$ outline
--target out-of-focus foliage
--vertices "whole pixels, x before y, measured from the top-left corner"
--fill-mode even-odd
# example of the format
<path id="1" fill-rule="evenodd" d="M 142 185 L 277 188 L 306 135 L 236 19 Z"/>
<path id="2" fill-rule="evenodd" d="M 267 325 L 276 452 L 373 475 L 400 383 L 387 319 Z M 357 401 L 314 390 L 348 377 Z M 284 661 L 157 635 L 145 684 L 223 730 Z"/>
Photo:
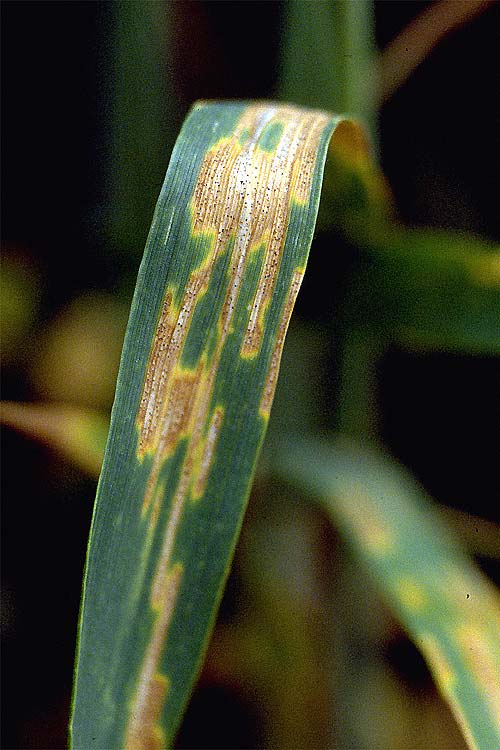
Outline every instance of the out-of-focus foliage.
<path id="1" fill-rule="evenodd" d="M 312 7 L 310 3 L 299 0 L 289 0 L 284 7 L 284 35 L 281 53 L 279 91 L 284 100 L 295 101 L 305 106 L 313 106 L 355 115 L 371 128 L 375 126 L 373 106 L 376 94 L 376 71 L 373 65 L 374 39 L 374 4 L 368 0 L 359 0 L 355 2 L 331 2 L 320 0 Z"/>
<path id="2" fill-rule="evenodd" d="M 10 253 L 3 253 L 0 277 L 0 312 L 1 334 L 1 353 L 3 365 L 14 364 L 24 359 L 26 341 L 38 315 L 40 291 L 40 281 L 35 271 L 30 265 L 28 261 L 22 254 Z"/>
<path id="3" fill-rule="evenodd" d="M 109 426 L 109 419 L 100 412 L 86 410 L 58 403 L 23 403 L 2 401 L 0 408 L 0 421 L 3 425 L 13 428 L 32 439 L 37 439 L 59 453 L 85 473 L 97 478 L 100 472 Z"/>
<path id="4" fill-rule="evenodd" d="M 342 442 L 305 440 L 294 441 L 289 439 L 277 453 L 276 464 L 279 475 L 285 480 L 318 497 L 387 597 L 401 621 L 424 655 L 443 694 L 449 702 L 471 748 L 490 748 L 500 744 L 500 720 L 498 709 L 500 702 L 500 596 L 493 586 L 472 565 L 419 489 L 402 471 L 376 454 Z"/>
<path id="5" fill-rule="evenodd" d="M 55 317 L 45 328 L 37 343 L 37 348 L 32 367 L 32 383 L 39 397 L 47 401 L 69 403 L 89 408 L 109 410 L 113 400 L 120 353 L 127 316 L 126 307 L 112 295 L 93 292 L 77 297 Z"/>

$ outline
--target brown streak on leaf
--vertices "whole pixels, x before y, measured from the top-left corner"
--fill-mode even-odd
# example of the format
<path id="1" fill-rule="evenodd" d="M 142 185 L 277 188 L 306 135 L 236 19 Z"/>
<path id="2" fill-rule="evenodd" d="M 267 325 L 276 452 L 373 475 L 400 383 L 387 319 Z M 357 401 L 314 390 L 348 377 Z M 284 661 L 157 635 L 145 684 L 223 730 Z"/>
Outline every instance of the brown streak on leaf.
<path id="1" fill-rule="evenodd" d="M 155 453 L 142 512 L 147 511 L 164 460 L 172 454 L 192 417 L 206 416 L 215 374 L 225 342 L 229 333 L 250 250 L 263 242 L 267 249 L 242 348 L 242 356 L 253 356 L 258 350 L 262 336 L 264 316 L 274 290 L 287 230 L 292 198 L 302 203 L 309 197 L 318 141 L 329 118 L 326 114 L 301 110 L 288 105 L 272 105 L 258 103 L 247 108 L 231 136 L 218 141 L 205 155 L 193 193 L 191 206 L 193 218 L 193 236 L 203 234 L 214 237 L 208 257 L 201 267 L 192 273 L 179 310 L 174 309 L 171 289 L 166 293 L 147 369 L 138 417 L 140 432 L 138 454 L 140 458 L 147 453 Z M 231 236 L 234 241 L 227 289 L 218 320 L 218 341 L 206 378 L 200 379 L 177 369 L 197 301 L 206 290 L 216 257 L 226 248 Z M 268 125 L 280 124 L 283 130 L 273 153 L 259 147 L 259 141 Z M 205 399 L 198 398 L 196 394 L 202 388 L 209 389 Z M 200 412 L 196 404 L 204 405 Z M 276 357 L 272 368 L 277 369 Z"/>
<path id="2" fill-rule="evenodd" d="M 176 492 L 174 496 L 167 526 L 164 533 L 163 542 L 151 588 L 151 604 L 154 609 L 160 609 L 166 585 L 166 580 L 168 579 L 171 560 L 177 529 L 180 521 L 191 478 L 192 464 L 189 455 L 185 462 L 179 483 Z"/>
<path id="3" fill-rule="evenodd" d="M 163 304 L 146 373 L 138 416 L 140 432 L 138 456 L 143 456 L 146 452 L 156 450 L 165 433 L 165 421 L 169 422 L 173 399 L 177 399 L 175 376 L 176 365 L 179 361 L 195 306 L 199 297 L 206 289 L 211 267 L 204 267 L 191 273 L 178 314 L 176 315 L 172 308 L 172 293 L 168 290 Z M 168 455 L 177 442 L 179 436 L 175 434 L 165 443 Z"/>
<path id="4" fill-rule="evenodd" d="M 264 244 L 267 248 L 243 347 L 245 353 L 257 353 L 261 340 L 264 312 L 272 296 L 284 246 L 292 201 L 305 202 L 309 197 L 318 141 L 330 117 L 288 106 L 260 103 L 247 107 L 231 136 L 219 140 L 205 155 L 193 193 L 191 208 L 193 220 L 192 237 L 206 236 L 211 240 L 207 256 L 191 276 L 178 309 L 174 306 L 172 290 L 167 290 L 150 355 L 138 416 L 139 440 L 138 457 L 154 454 L 144 499 L 143 514 L 153 505 L 149 520 L 150 530 L 155 530 L 159 517 L 163 491 L 158 484 L 160 473 L 166 459 L 173 454 L 182 438 L 187 440 L 186 453 L 172 502 L 150 594 L 151 607 L 157 615 L 140 674 L 127 731 L 127 750 L 157 749 L 158 722 L 166 694 L 159 681 L 158 671 L 182 576 L 182 566 L 173 564 L 173 553 L 178 530 L 187 501 L 202 496 L 208 480 L 224 415 L 223 406 L 210 409 L 218 368 L 231 327 L 250 251 Z M 183 370 L 179 365 L 195 307 L 201 295 L 206 292 L 216 259 L 227 249 L 230 240 L 234 240 L 224 296 L 219 300 L 216 343 L 209 362 L 204 351 L 194 372 Z M 284 307 L 260 411 L 268 414 L 274 390 L 284 338 L 303 272 L 296 269 Z M 258 145 L 267 125 L 275 123 L 283 126 L 276 149 L 270 153 Z"/>
<path id="5" fill-rule="evenodd" d="M 138 415 L 138 422 L 141 428 L 139 444 L 139 452 L 142 456 L 147 447 L 157 413 L 156 393 L 159 387 L 159 379 L 165 366 L 165 362 L 168 356 L 170 342 L 175 325 L 175 320 L 172 310 L 172 292 L 168 290 L 164 299 L 149 359 Z"/>
<path id="6" fill-rule="evenodd" d="M 193 492 L 193 498 L 199 498 L 203 495 L 206 485 L 209 473 L 213 460 L 219 433 L 222 423 L 224 414 L 224 410 L 221 406 L 214 410 L 210 424 L 202 449 L 203 450 L 197 477 Z"/>
<path id="7" fill-rule="evenodd" d="M 203 359 L 195 372 L 174 370 L 170 379 L 171 383 L 170 388 L 165 393 L 165 400 L 163 404 L 159 404 L 158 408 L 162 407 L 163 417 L 160 423 L 161 431 L 157 430 L 155 434 L 156 440 L 156 451 L 145 491 L 143 505 L 143 514 L 149 508 L 162 466 L 165 458 L 172 454 L 180 438 L 188 433 L 193 413 L 193 406 L 199 391 L 199 387 L 202 377 Z"/>
<path id="8" fill-rule="evenodd" d="M 284 305 L 282 314 L 269 366 L 260 406 L 260 414 L 266 418 L 270 417 L 269 416 L 278 377 L 280 360 L 285 338 L 293 308 L 301 283 L 303 276 L 303 271 L 297 268 L 294 272 L 288 295 Z"/>
<path id="9" fill-rule="evenodd" d="M 263 225 L 256 228 L 255 242 L 262 241 L 263 235 L 268 235 L 267 250 L 251 309 L 246 333 L 241 352 L 243 357 L 251 357 L 258 352 L 262 338 L 264 325 L 264 316 L 273 294 L 282 256 L 289 220 L 292 201 L 305 204 L 309 198 L 319 139 L 328 120 L 328 116 L 315 113 L 299 115 L 293 108 L 283 108 L 284 112 L 280 116 L 284 122 L 284 126 L 280 141 L 273 156 L 263 152 L 263 167 L 268 170 L 267 189 L 261 200 L 265 213 Z"/>
<path id="10" fill-rule="evenodd" d="M 175 565 L 165 578 L 162 599 L 151 637 L 140 672 L 131 710 L 124 743 L 125 750 L 161 750 L 165 745 L 165 739 L 159 723 L 161 713 L 167 693 L 168 685 L 168 679 L 159 673 L 159 665 L 179 588 L 183 570 L 182 565 Z"/>

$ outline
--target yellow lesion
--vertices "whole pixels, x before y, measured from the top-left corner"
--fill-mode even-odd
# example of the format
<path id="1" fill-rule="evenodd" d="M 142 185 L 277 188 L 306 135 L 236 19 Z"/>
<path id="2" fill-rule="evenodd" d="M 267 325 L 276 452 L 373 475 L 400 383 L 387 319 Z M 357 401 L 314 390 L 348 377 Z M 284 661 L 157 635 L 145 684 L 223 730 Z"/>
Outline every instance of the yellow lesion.
<path id="1" fill-rule="evenodd" d="M 200 384 L 203 379 L 204 371 L 204 361 L 202 360 L 195 371 L 183 370 L 179 367 L 174 367 L 170 379 L 169 386 L 164 393 L 164 400 L 156 403 L 155 407 L 159 413 L 155 417 L 160 423 L 160 429 L 151 430 L 149 434 L 150 439 L 148 444 L 144 440 L 140 445 L 144 451 L 145 444 L 153 454 L 153 462 L 144 493 L 142 511 L 143 515 L 148 511 L 154 496 L 163 463 L 175 450 L 180 440 L 188 436 L 192 427 L 194 405 L 199 393 Z"/>
<path id="2" fill-rule="evenodd" d="M 329 120 L 329 115 L 284 105 L 257 104 L 247 107 L 231 136 L 220 139 L 208 150 L 202 163 L 191 200 L 192 236 L 210 238 L 208 251 L 201 265 L 192 272 L 179 305 L 174 305 L 174 289 L 167 289 L 159 318 L 146 373 L 137 420 L 139 432 L 138 459 L 151 454 L 153 461 L 143 503 L 143 514 L 148 512 L 163 463 L 176 449 L 181 439 L 186 438 L 197 447 L 199 440 L 199 428 L 205 425 L 216 372 L 227 337 L 231 333 L 235 308 L 239 297 L 249 256 L 258 247 L 265 247 L 263 263 L 250 310 L 241 350 L 242 357 L 254 357 L 261 346 L 266 313 L 272 297 L 281 262 L 292 201 L 307 201 L 310 192 L 318 142 Z M 196 304 L 207 289 L 215 262 L 220 254 L 226 250 L 229 240 L 233 241 L 226 288 L 217 322 L 217 342 L 209 363 L 202 355 L 198 368 L 183 371 L 179 365 Z M 285 332 L 302 275 L 302 270 L 295 272 L 279 329 L 260 406 L 261 415 L 268 416 L 276 380 Z M 267 126 L 280 123 L 280 136 L 273 153 L 259 147 L 259 141 Z M 198 481 L 195 494 L 204 482 Z"/>
<path id="3" fill-rule="evenodd" d="M 412 611 L 410 612 L 418 613 L 425 609 L 427 602 L 427 597 L 424 589 L 420 583 L 414 579 L 408 576 L 406 576 L 397 581 L 396 586 L 396 592 L 400 601 L 406 609 Z"/>
<path id="4" fill-rule="evenodd" d="M 454 622 L 460 622 L 464 628 L 471 632 L 477 632 L 487 639 L 494 633 L 500 633 L 500 598 L 496 589 L 479 571 L 457 565 L 445 564 L 436 577 L 435 584 L 439 595 L 443 603 L 448 609 Z M 497 650 L 497 668 L 500 674 L 500 645 Z"/>
<path id="5" fill-rule="evenodd" d="M 418 644 L 421 650 L 432 669 L 439 679 L 439 682 L 443 690 L 448 691 L 452 689 L 456 682 L 456 674 L 438 641 L 435 636 L 430 633 L 423 633 L 418 636 Z"/>
<path id="6" fill-rule="evenodd" d="M 192 199 L 193 236 L 205 231 L 215 238 L 213 251 L 216 256 L 226 245 L 230 238 L 234 238 L 234 250 L 227 292 L 220 320 L 222 335 L 228 332 L 228 321 L 231 317 L 241 285 L 245 268 L 251 249 L 265 245 L 266 251 L 250 312 L 241 353 L 243 357 L 251 357 L 258 352 L 262 338 L 264 315 L 272 297 L 284 247 L 292 203 L 306 203 L 310 195 L 319 141 L 331 117 L 327 114 L 303 110 L 287 105 L 272 106 L 259 103 L 248 107 L 231 136 L 219 140 L 206 154 Z M 274 151 L 270 152 L 259 147 L 259 139 L 266 128 L 274 124 L 281 124 L 281 134 Z M 241 143 L 241 135 L 247 131 L 249 137 Z"/>
<path id="7" fill-rule="evenodd" d="M 177 320 L 178 312 L 173 309 L 173 290 L 168 288 L 165 294 L 148 362 L 137 419 L 137 423 L 140 431 L 138 453 L 141 459 L 148 449 L 157 428 L 161 403 L 160 392 L 164 390 L 166 383 L 166 375 L 173 353 L 170 346 L 173 332 Z"/>
<path id="8" fill-rule="evenodd" d="M 354 484 L 348 489 L 335 495 L 334 503 L 366 551 L 377 556 L 385 556 L 394 550 L 396 546 L 396 540 L 393 530 L 387 524 L 378 511 L 373 499 L 370 495 L 366 493 L 362 485 Z"/>
<path id="9" fill-rule="evenodd" d="M 310 194 L 319 140 L 331 117 L 325 113 L 304 110 L 288 105 L 273 105 L 261 102 L 247 107 L 231 135 L 220 139 L 206 152 L 191 199 L 192 235 L 210 237 L 210 248 L 203 264 L 192 273 L 179 308 L 174 308 L 172 290 L 167 290 L 155 336 L 146 376 L 138 419 L 140 431 L 139 456 L 158 448 L 161 425 L 170 407 L 164 392 L 176 385 L 170 383 L 170 374 L 180 356 L 198 299 L 206 291 L 214 263 L 232 237 L 234 242 L 227 288 L 219 319 L 219 335 L 223 341 L 230 331 L 230 326 L 248 258 L 251 250 L 265 244 L 266 252 L 251 308 L 241 354 L 250 357 L 260 348 L 265 312 L 271 300 L 281 261 L 292 201 L 306 203 Z M 259 140 L 266 128 L 273 124 L 281 124 L 281 134 L 274 152 L 259 148 Z"/>
<path id="10" fill-rule="evenodd" d="M 209 427 L 206 435 L 200 447 L 196 475 L 196 479 L 192 493 L 192 499 L 198 499 L 203 496 L 214 457 L 218 439 L 224 416 L 224 411 L 223 407 L 217 407 L 213 412 Z"/>
<path id="11" fill-rule="evenodd" d="M 458 696 L 460 688 L 456 672 L 451 663 L 437 639 L 432 633 L 424 632 L 417 637 L 418 645 L 436 678 L 437 683 L 441 691 L 445 695 L 468 746 L 472 750 L 479 750 L 476 740 L 472 734 L 468 720 L 464 714 L 462 706 Z"/>
<path id="12" fill-rule="evenodd" d="M 260 403 L 259 410 L 261 417 L 267 420 L 269 417 L 279 372 L 279 366 L 285 338 L 294 304 L 299 290 L 304 273 L 304 269 L 298 267 L 293 274 L 289 291 L 285 301 L 268 369 Z"/>

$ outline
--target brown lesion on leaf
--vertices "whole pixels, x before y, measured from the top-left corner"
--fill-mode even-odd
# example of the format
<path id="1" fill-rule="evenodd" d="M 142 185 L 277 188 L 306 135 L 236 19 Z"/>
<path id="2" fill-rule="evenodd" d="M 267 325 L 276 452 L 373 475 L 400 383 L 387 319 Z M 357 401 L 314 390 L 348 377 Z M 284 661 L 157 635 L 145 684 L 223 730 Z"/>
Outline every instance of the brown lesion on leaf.
<path id="1" fill-rule="evenodd" d="M 174 308 L 172 301 L 172 291 L 167 289 L 154 338 L 144 383 L 137 420 L 139 431 L 139 441 L 138 454 L 141 459 L 148 452 L 154 452 L 162 444 L 169 454 L 178 442 L 179 432 L 172 432 L 172 425 L 179 420 L 179 409 L 176 416 L 171 414 L 172 405 L 178 396 L 178 387 L 186 383 L 188 390 L 191 373 L 177 377 L 178 366 L 197 300 L 206 290 L 211 268 L 203 267 L 194 271 L 191 275 L 178 310 Z M 179 424 L 184 421 L 181 416 Z"/>
<path id="2" fill-rule="evenodd" d="M 282 312 L 273 350 L 271 356 L 267 374 L 259 409 L 260 413 L 266 420 L 269 416 L 279 372 L 279 367 L 285 338 L 291 315 L 304 273 L 303 269 L 296 269 L 293 275 L 291 284 Z"/>
<path id="3" fill-rule="evenodd" d="M 199 399 L 196 395 L 200 388 L 210 386 L 214 379 L 210 373 L 217 370 L 223 348 L 230 332 L 235 308 L 239 297 L 249 254 L 256 247 L 264 245 L 266 250 L 241 349 L 242 357 L 252 357 L 258 352 L 263 334 L 265 314 L 273 294 L 285 242 L 292 201 L 306 202 L 310 193 L 319 139 L 330 119 L 329 115 L 301 109 L 288 105 L 273 105 L 263 102 L 247 107 L 231 135 L 220 140 L 205 154 L 195 186 L 191 203 L 193 237 L 202 234 L 212 239 L 204 262 L 191 275 L 179 307 L 174 305 L 172 290 L 167 290 L 153 342 L 137 419 L 139 430 L 138 458 L 151 453 L 154 457 L 143 511 L 148 509 L 162 463 L 171 455 L 186 432 L 186 427 Z M 232 238 L 233 245 L 226 287 L 217 321 L 218 339 L 211 362 L 207 362 L 203 378 L 179 370 L 178 365 L 197 302 L 207 288 L 214 264 Z M 267 126 L 281 125 L 279 139 L 272 153 L 258 146 Z M 271 367 L 277 370 L 279 355 Z"/>
<path id="4" fill-rule="evenodd" d="M 168 288 L 163 301 L 160 316 L 154 338 L 147 368 L 137 420 L 140 428 L 139 455 L 143 456 L 158 418 L 159 403 L 158 392 L 162 385 L 162 374 L 165 370 L 165 365 L 169 355 L 169 346 L 175 324 L 175 318 L 172 308 L 172 291 Z"/>
<path id="5" fill-rule="evenodd" d="M 163 491 L 160 487 L 160 474 L 166 459 L 173 455 L 181 440 L 186 440 L 185 454 L 173 498 L 151 589 L 150 605 L 156 615 L 150 641 L 147 647 L 131 709 L 125 744 L 127 750 L 155 750 L 166 743 L 158 726 L 167 691 L 167 681 L 160 673 L 160 664 L 182 577 L 182 566 L 173 562 L 175 542 L 186 504 L 203 496 L 212 468 L 217 445 L 224 421 L 224 406 L 211 407 L 215 382 L 221 358 L 232 324 L 249 256 L 256 247 L 265 245 L 265 255 L 241 351 L 243 356 L 253 356 L 259 349 L 263 333 L 264 315 L 273 293 L 285 242 L 292 201 L 307 200 L 312 182 L 313 170 L 312 153 L 330 116 L 283 105 L 257 104 L 248 107 L 231 135 L 218 141 L 205 155 L 195 186 L 191 203 L 192 238 L 203 236 L 210 240 L 205 259 L 192 273 L 180 303 L 176 306 L 173 290 L 167 288 L 152 346 L 137 418 L 139 434 L 138 457 L 153 456 L 143 504 L 143 514 L 149 511 L 149 530 L 154 531 L 159 520 Z M 207 289 L 215 262 L 233 241 L 225 290 L 218 301 L 216 342 L 209 361 L 205 350 L 193 371 L 180 368 L 182 354 L 197 302 Z M 285 333 L 303 273 L 296 269 L 284 307 L 261 404 L 261 413 L 268 415 L 274 390 Z M 260 148 L 259 141 L 266 127 L 274 123 L 282 124 L 279 140 L 273 153 Z"/>
<path id="6" fill-rule="evenodd" d="M 219 435 L 224 415 L 224 411 L 223 407 L 217 407 L 213 412 L 211 421 L 206 435 L 201 448 L 201 456 L 198 469 L 196 481 L 193 490 L 193 499 L 201 498 L 204 493 L 210 471 L 213 461 Z"/>
<path id="7" fill-rule="evenodd" d="M 279 107 L 276 119 L 284 126 L 274 153 L 259 151 L 259 172 L 266 175 L 259 198 L 262 214 L 253 239 L 256 243 L 267 235 L 266 252 L 257 287 L 251 307 L 247 328 L 241 351 L 242 357 L 252 357 L 259 351 L 264 329 L 264 317 L 271 300 L 279 270 L 287 233 L 292 203 L 306 203 L 310 195 L 319 142 L 330 117 L 324 113 L 301 111 L 289 106 Z"/>
<path id="8" fill-rule="evenodd" d="M 193 415 L 193 407 L 199 393 L 200 383 L 202 379 L 204 361 L 202 360 L 195 371 L 174 370 L 169 387 L 165 394 L 164 414 L 162 415 L 161 430 L 156 433 L 156 450 L 144 493 L 143 508 L 142 512 L 146 513 L 151 504 L 158 481 L 163 463 L 168 456 L 172 455 L 180 439 L 188 436 Z"/>
<path id="9" fill-rule="evenodd" d="M 129 714 L 129 720 L 124 739 L 124 750 L 161 750 L 166 744 L 164 733 L 160 724 L 160 718 L 168 691 L 168 679 L 159 672 L 159 666 L 181 581 L 183 570 L 182 565 L 175 565 L 164 578 L 164 587 L 161 598 L 161 603 L 157 602 L 153 608 L 156 612 L 156 619 L 153 626 L 153 630 L 142 665 Z"/>

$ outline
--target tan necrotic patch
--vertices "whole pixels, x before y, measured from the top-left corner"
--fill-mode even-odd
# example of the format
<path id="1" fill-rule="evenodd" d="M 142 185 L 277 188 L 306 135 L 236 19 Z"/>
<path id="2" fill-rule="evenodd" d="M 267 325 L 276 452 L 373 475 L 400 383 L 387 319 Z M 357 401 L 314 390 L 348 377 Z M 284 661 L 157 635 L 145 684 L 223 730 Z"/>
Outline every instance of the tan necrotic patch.
<path id="1" fill-rule="evenodd" d="M 159 750 L 166 745 L 164 734 L 159 723 L 162 709 L 168 692 L 168 679 L 159 672 L 159 665 L 183 572 L 182 565 L 175 565 L 172 569 L 166 572 L 163 580 L 164 588 L 160 602 L 151 602 L 156 615 L 151 636 L 142 665 L 137 686 L 130 709 L 129 719 L 124 742 L 125 750 Z"/>
<path id="2" fill-rule="evenodd" d="M 302 269 L 295 269 L 289 291 L 283 309 L 270 361 L 260 405 L 260 413 L 266 420 L 269 416 L 276 386 L 279 370 L 279 366 L 285 338 L 294 304 L 299 290 L 304 273 Z"/>
<path id="3" fill-rule="evenodd" d="M 185 455 L 172 501 L 151 591 L 150 603 L 156 617 L 151 638 L 139 676 L 130 716 L 126 747 L 141 750 L 158 747 L 164 740 L 159 733 L 158 721 L 166 695 L 166 682 L 159 669 L 183 569 L 174 563 L 173 554 L 176 536 L 187 501 L 202 498 L 209 477 L 219 436 L 224 422 L 224 408 L 220 405 L 211 408 L 214 386 L 223 350 L 229 335 L 249 256 L 258 247 L 265 246 L 264 258 L 241 347 L 242 357 L 253 357 L 259 350 L 263 334 L 265 312 L 272 297 L 284 247 L 292 202 L 306 203 L 310 193 L 319 138 L 331 118 L 326 114 L 302 110 L 289 106 L 260 103 L 248 107 L 231 135 L 218 141 L 205 155 L 195 186 L 191 203 L 192 238 L 209 239 L 209 248 L 202 263 L 191 274 L 180 303 L 175 305 L 173 289 L 167 289 L 152 346 L 137 418 L 139 434 L 138 457 L 152 456 L 152 462 L 142 509 L 152 533 L 158 522 L 163 493 L 160 472 L 166 460 L 173 455 L 181 440 L 186 440 Z M 196 304 L 207 289 L 213 268 L 220 254 L 227 250 L 231 239 L 232 249 L 226 286 L 217 320 L 217 339 L 210 360 L 204 351 L 193 370 L 182 369 L 180 362 Z M 302 269 L 296 269 L 284 306 L 260 407 L 261 414 L 268 415 L 274 391 L 285 333 L 303 273 Z M 259 141 L 267 126 L 279 124 L 280 137 L 273 153 L 259 147 Z"/>
<path id="4" fill-rule="evenodd" d="M 194 498 L 200 498 L 204 493 L 209 473 L 213 460 L 218 438 L 224 415 L 224 409 L 219 407 L 214 410 L 208 431 L 201 447 L 200 463 L 198 468 L 196 481 L 194 486 L 193 495 Z"/>
<path id="5" fill-rule="evenodd" d="M 310 193 L 319 139 L 330 119 L 327 114 L 298 109 L 288 105 L 270 105 L 262 103 L 247 107 L 231 136 L 221 139 L 207 152 L 199 172 L 191 203 L 193 222 L 192 235 L 211 238 L 210 248 L 202 265 L 192 272 L 179 306 L 173 305 L 173 290 L 167 290 L 159 319 L 146 374 L 138 416 L 139 437 L 138 456 L 152 455 L 153 462 L 143 504 L 144 514 L 149 510 L 163 463 L 175 450 L 180 440 L 193 431 L 186 461 L 203 472 L 204 463 L 193 461 L 193 455 L 199 452 L 200 428 L 207 424 L 209 403 L 222 351 L 229 334 L 249 255 L 255 247 L 265 246 L 264 257 L 241 348 L 242 357 L 253 357 L 259 350 L 263 334 L 265 313 L 271 300 L 281 261 L 292 201 L 306 202 Z M 202 360 L 202 367 L 192 371 L 180 370 L 179 363 L 197 302 L 207 289 L 211 273 L 218 256 L 226 249 L 231 238 L 233 247 L 226 289 L 217 322 L 218 340 L 210 361 Z M 274 391 L 285 332 L 303 272 L 297 270 L 294 274 L 279 331 L 260 408 L 261 414 L 268 414 Z M 273 153 L 259 147 L 259 141 L 267 127 L 280 125 L 280 136 Z M 197 480 L 195 494 L 205 481 Z"/>

